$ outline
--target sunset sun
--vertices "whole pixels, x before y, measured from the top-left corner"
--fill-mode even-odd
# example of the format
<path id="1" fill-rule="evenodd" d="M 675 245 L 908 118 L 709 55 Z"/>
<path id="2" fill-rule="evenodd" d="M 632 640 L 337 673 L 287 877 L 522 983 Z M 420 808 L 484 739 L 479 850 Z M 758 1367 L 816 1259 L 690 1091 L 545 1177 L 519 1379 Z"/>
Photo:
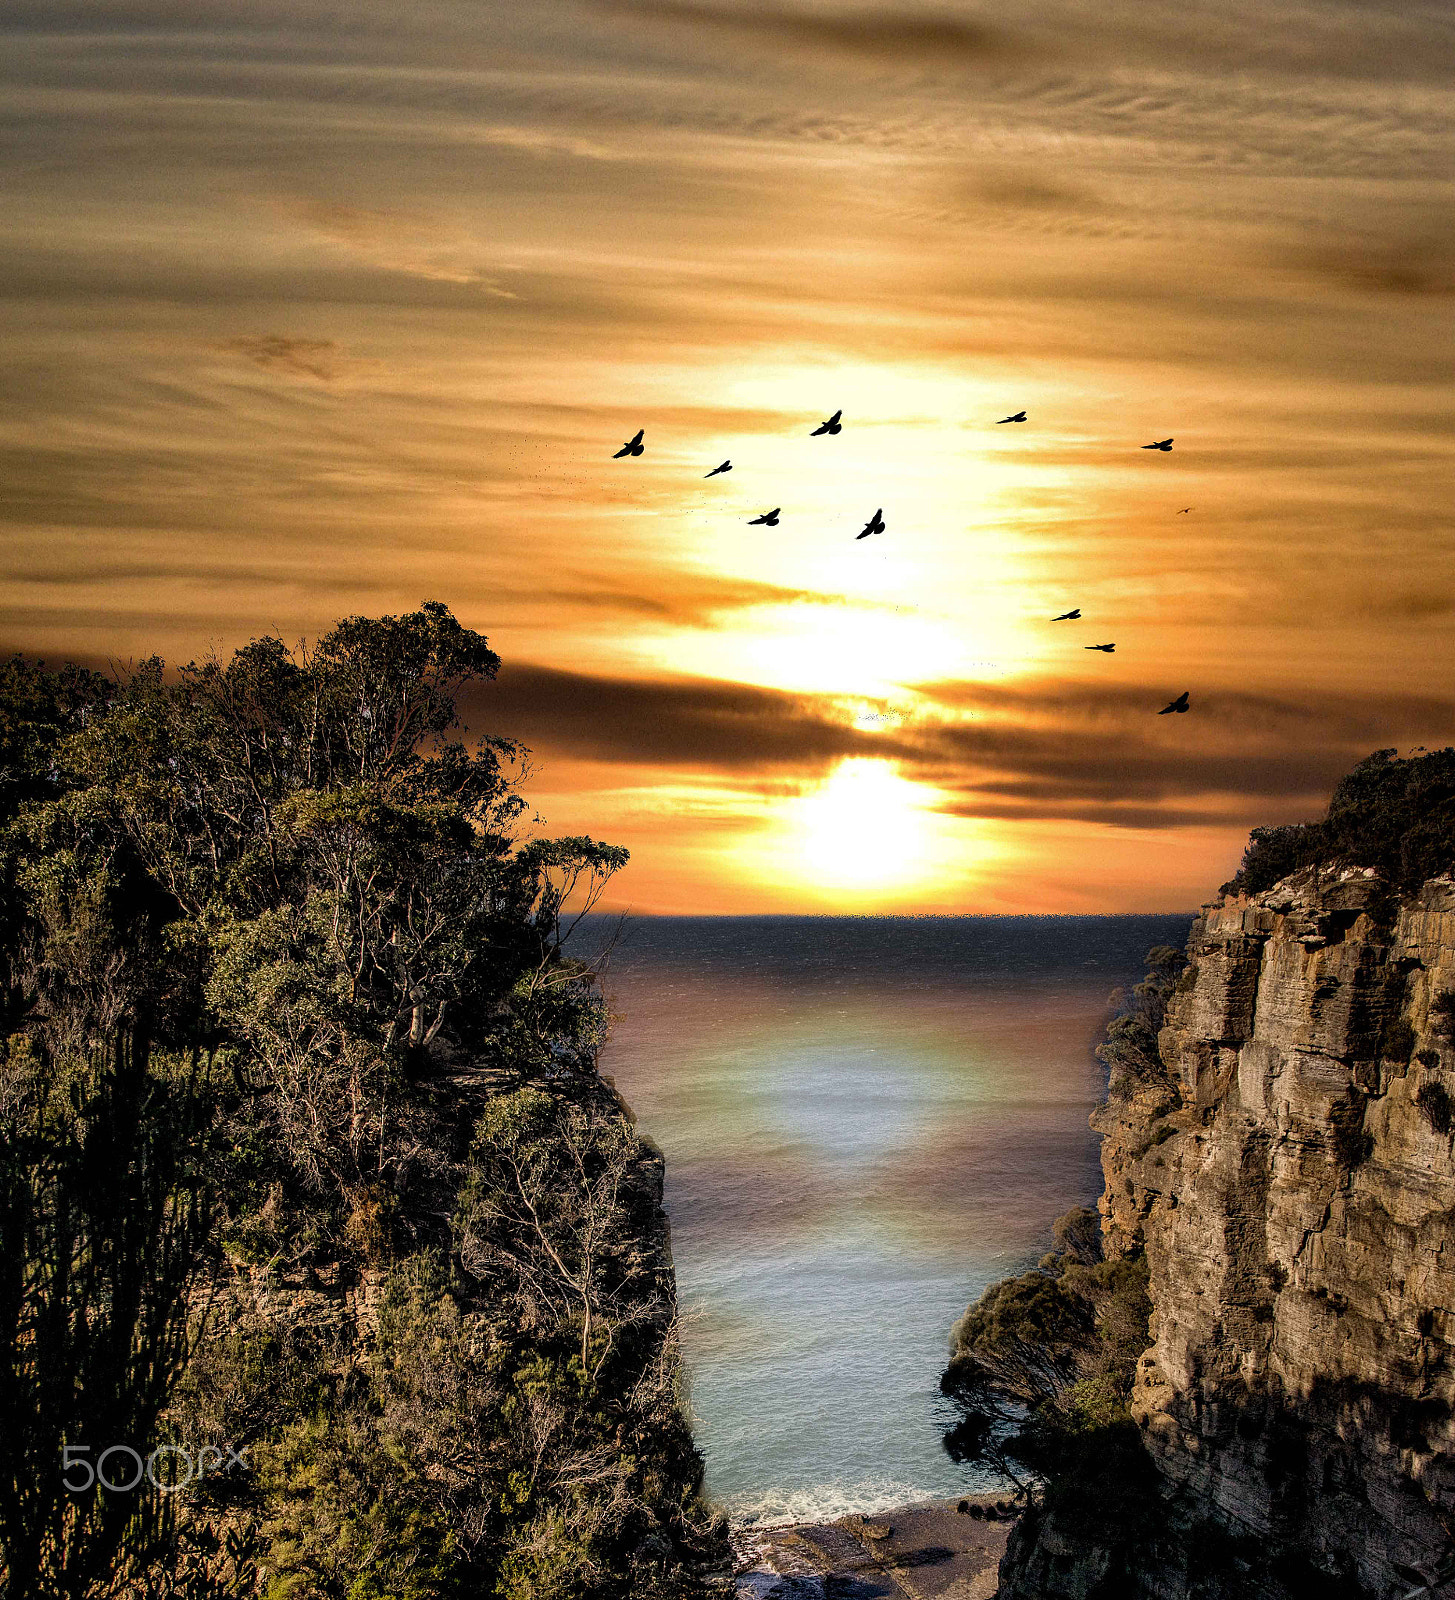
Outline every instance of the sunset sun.
<path id="1" fill-rule="evenodd" d="M 826 886 L 870 889 L 900 885 L 918 876 L 927 854 L 929 835 L 922 788 L 898 776 L 891 764 L 876 759 L 860 758 L 844 761 L 819 788 L 796 802 L 793 828 L 801 847 L 802 875 Z"/>

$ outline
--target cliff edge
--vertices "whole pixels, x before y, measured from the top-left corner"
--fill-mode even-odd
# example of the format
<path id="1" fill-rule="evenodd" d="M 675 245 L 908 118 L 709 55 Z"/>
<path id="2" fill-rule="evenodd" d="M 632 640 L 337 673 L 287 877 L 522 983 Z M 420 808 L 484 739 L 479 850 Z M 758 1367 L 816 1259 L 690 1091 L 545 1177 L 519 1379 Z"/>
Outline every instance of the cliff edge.
<path id="1" fill-rule="evenodd" d="M 1006 1600 L 1035 1597 L 1376 1596 L 1438 1595 L 1455 1576 L 1451 1530 L 1455 1509 L 1455 1239 L 1455 1181 L 1449 1080 L 1455 1065 L 1455 880 L 1437 876 L 1402 898 L 1375 868 L 1306 866 L 1256 894 L 1225 894 L 1198 915 L 1148 1071 L 1113 1070 L 1108 1101 L 1091 1120 L 1103 1137 L 1103 1237 L 1109 1256 L 1146 1252 L 1153 1343 L 1139 1360 L 1129 1406 L 1156 1474 L 1148 1493 L 1162 1500 L 1149 1534 L 1112 1555 L 1049 1511 L 1032 1512 L 1014 1534 L 1001 1574 Z"/>

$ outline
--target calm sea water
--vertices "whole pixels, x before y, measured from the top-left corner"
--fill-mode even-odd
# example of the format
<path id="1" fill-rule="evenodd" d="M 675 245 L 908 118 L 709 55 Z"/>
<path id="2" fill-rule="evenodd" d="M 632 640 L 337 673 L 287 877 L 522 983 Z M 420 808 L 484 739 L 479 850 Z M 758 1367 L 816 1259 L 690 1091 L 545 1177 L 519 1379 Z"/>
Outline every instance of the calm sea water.
<path id="1" fill-rule="evenodd" d="M 952 1463 L 940 1445 L 947 1418 L 937 1387 L 953 1322 L 991 1281 L 1026 1267 L 1048 1248 L 1054 1218 L 1100 1193 L 1098 1150 L 1086 1117 L 1104 1093 L 1104 1075 L 1092 1052 L 1110 1014 L 1109 991 L 1137 980 L 1152 944 L 1185 942 L 1191 915 L 1108 917 L 845 918 L 644 918 L 628 920 L 611 956 L 605 986 L 618 1019 L 601 1063 L 668 1159 L 666 1192 L 698 1439 L 708 1461 L 707 1491 L 741 1522 L 863 1512 L 985 1485 L 976 1469 Z M 599 950 L 605 924 L 589 918 L 571 939 L 574 954 Z"/>

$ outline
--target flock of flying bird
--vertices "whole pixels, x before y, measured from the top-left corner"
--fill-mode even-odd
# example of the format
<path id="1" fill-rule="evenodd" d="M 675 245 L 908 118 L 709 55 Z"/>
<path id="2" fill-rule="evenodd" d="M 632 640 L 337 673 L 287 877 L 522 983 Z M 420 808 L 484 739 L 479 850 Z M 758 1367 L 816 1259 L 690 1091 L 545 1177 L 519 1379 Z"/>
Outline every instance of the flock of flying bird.
<path id="1" fill-rule="evenodd" d="M 644 452 L 644 429 L 640 429 L 613 454 L 612 459 L 641 456 Z M 810 436 L 837 435 L 842 431 L 842 410 L 836 410 L 833 415 L 812 430 Z M 887 531 L 881 506 L 855 537 L 859 540 Z M 1185 691 L 1156 714 L 1162 715 L 1188 712 L 1190 691 Z M 781 507 L 776 507 L 751 519 L 749 526 L 778 526 Z M 1171 452 L 1174 440 L 1170 437 L 1141 446 L 1144 449 Z M 997 425 L 1020 423 L 1027 421 L 1027 412 L 1022 410 L 998 420 Z M 703 476 L 709 478 L 731 471 L 734 466 L 730 458 L 725 460 Z M 1051 619 L 1055 622 L 1081 619 L 1080 609 L 1072 609 Z M 1115 643 L 1088 645 L 1084 649 L 1111 654 L 1115 649 Z M 1178 513 L 1185 514 L 1194 508 L 1188 507 Z"/>

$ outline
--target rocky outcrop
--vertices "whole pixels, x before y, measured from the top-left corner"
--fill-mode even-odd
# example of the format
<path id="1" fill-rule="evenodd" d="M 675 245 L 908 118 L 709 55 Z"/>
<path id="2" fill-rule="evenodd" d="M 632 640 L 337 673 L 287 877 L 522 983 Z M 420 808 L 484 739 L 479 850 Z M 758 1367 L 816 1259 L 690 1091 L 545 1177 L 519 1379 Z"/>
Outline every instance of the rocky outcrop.
<path id="1" fill-rule="evenodd" d="M 276 1592 L 421 1595 L 548 1594 L 527 1562 L 542 1545 L 560 1569 L 591 1568 L 594 1595 L 669 1600 L 726 1592 L 732 1585 L 726 1520 L 701 1501 L 702 1462 L 682 1407 L 676 1346 L 676 1289 L 661 1151 L 630 1131 L 631 1108 L 596 1072 L 471 1073 L 462 1067 L 417 1123 L 437 1160 L 395 1215 L 393 1238 L 350 1226 L 339 1241 L 317 1225 L 317 1213 L 266 1204 L 249 1232 L 235 1231 L 196 1300 L 199 1337 L 166 1421 L 173 1437 L 224 1441 L 243 1467 L 221 1490 L 177 1499 L 184 1548 L 211 1554 L 222 1535 L 239 1536 L 240 1559 L 223 1574 L 240 1595 L 265 1567 Z M 521 1208 L 544 1229 L 527 1233 L 479 1132 L 525 1126 Z M 594 1289 L 592 1366 L 582 1363 L 588 1334 L 542 1261 Z M 533 1518 L 510 1514 L 524 1499 L 531 1466 L 568 1487 Z M 385 1531 L 361 1555 L 353 1530 L 370 1515 Z M 579 1268 L 587 1228 L 596 1247 L 592 1277 Z M 544 1280 L 556 1298 L 543 1309 L 528 1293 Z M 379 1505 L 405 1507 L 398 1523 L 383 1525 Z M 430 1542 L 439 1528 L 453 1535 L 441 1554 Z M 411 1583 L 378 1579 L 405 1569 Z"/>
<path id="2" fill-rule="evenodd" d="M 1116 1082 L 1093 1124 L 1103 1135 L 1104 1235 L 1109 1253 L 1145 1249 L 1150 1271 L 1152 1345 L 1139 1362 L 1130 1408 L 1156 1471 L 1160 1531 L 1118 1580 L 1117 1592 L 1178 1600 L 1190 1595 L 1409 1595 L 1455 1554 L 1455 1163 L 1450 1125 L 1455 1056 L 1439 997 L 1455 993 L 1455 882 L 1435 878 L 1402 904 L 1374 871 L 1305 869 L 1255 897 L 1230 896 L 1203 908 L 1158 1042 L 1164 1070 Z M 1045 1516 L 1019 1532 L 1001 1572 L 1005 1596 L 1096 1594 L 1108 1563 Z"/>

